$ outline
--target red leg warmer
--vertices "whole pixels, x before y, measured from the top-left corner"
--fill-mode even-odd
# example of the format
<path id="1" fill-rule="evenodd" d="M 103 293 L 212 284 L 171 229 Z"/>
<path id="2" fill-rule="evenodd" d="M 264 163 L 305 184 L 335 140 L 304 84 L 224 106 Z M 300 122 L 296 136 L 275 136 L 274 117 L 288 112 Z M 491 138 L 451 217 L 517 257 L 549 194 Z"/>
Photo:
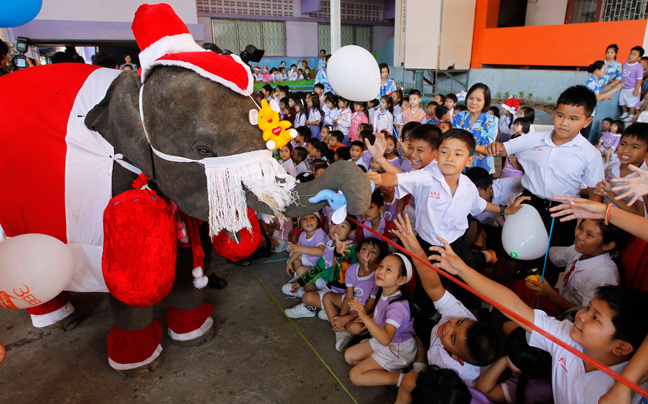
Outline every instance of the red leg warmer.
<path id="1" fill-rule="evenodd" d="M 27 308 L 26 310 L 31 316 L 33 326 L 41 328 L 49 326 L 63 319 L 74 312 L 74 308 L 70 303 L 70 293 L 66 291 L 63 291 L 53 299 L 38 306 L 31 308 Z"/>
<path id="2" fill-rule="evenodd" d="M 141 330 L 134 331 L 130 331 L 119 329 L 113 326 L 108 337 L 107 342 L 109 361 L 110 366 L 116 370 L 124 370 L 133 369 L 148 364 L 158 357 L 163 350 L 160 344 L 162 337 L 162 328 L 160 324 L 157 320 L 153 319 L 152 323 L 147 327 Z"/>
<path id="3" fill-rule="evenodd" d="M 213 324 L 213 319 L 210 317 L 213 312 L 213 307 L 210 302 L 205 302 L 204 304 L 196 308 L 188 310 L 179 309 L 175 307 L 171 307 L 168 312 L 166 321 L 169 329 L 169 335 L 173 340 L 184 341 L 191 340 L 202 336 L 206 331 L 210 329 Z"/>

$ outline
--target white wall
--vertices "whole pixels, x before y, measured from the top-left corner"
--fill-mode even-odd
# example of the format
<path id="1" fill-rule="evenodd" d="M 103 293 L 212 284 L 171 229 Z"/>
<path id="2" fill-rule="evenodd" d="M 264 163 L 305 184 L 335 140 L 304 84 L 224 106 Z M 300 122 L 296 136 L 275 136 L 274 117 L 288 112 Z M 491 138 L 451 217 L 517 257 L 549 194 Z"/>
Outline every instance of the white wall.
<path id="1" fill-rule="evenodd" d="M 318 55 L 318 26 L 317 22 L 286 21 L 286 56 L 291 57 L 314 56 Z"/>
<path id="2" fill-rule="evenodd" d="M 442 6 L 441 47 L 438 65 L 439 69 L 443 70 L 452 65 L 457 69 L 470 69 L 474 24 L 476 0 L 445 0 Z"/>
<path id="3" fill-rule="evenodd" d="M 552 25 L 559 25 L 564 24 L 568 1 L 569 0 L 536 0 L 535 2 L 529 1 L 527 5 L 527 12 L 525 24 L 527 26 Z"/>
<path id="4" fill-rule="evenodd" d="M 405 48 L 404 55 L 404 65 L 407 68 L 418 69 L 436 69 L 438 64 L 439 33 L 441 28 L 441 6 L 442 0 L 408 0 L 406 4 Z M 397 62 L 395 51 L 395 63 Z"/>
<path id="5" fill-rule="evenodd" d="M 136 10 L 142 4 L 153 3 L 152 1 L 138 0 L 44 0 L 40 14 L 35 19 L 40 20 L 81 21 L 122 22 L 132 22 Z M 195 0 L 163 0 L 167 3 L 172 6 L 178 16 L 187 24 L 197 24 L 197 12 Z"/>

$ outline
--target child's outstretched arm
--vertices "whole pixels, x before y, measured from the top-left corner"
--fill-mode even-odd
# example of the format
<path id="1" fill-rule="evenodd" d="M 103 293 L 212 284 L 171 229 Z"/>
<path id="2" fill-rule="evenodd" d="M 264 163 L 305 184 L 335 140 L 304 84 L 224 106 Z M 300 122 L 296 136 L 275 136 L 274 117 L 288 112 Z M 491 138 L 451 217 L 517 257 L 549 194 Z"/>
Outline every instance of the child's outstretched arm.
<path id="1" fill-rule="evenodd" d="M 501 157 L 505 157 L 508 155 L 503 143 L 499 142 L 494 142 L 486 146 L 486 154 L 490 156 Z"/>
<path id="2" fill-rule="evenodd" d="M 440 237 L 443 247 L 434 246 L 430 248 L 436 253 L 428 258 L 439 261 L 436 266 L 445 270 L 451 274 L 460 276 L 464 282 L 474 289 L 492 300 L 497 302 L 506 308 L 510 311 L 514 312 L 533 324 L 535 317 L 534 311 L 528 306 L 510 289 L 482 275 L 468 266 L 456 255 L 447 241 Z M 533 332 L 530 328 L 521 324 L 526 331 Z"/>
<path id="3" fill-rule="evenodd" d="M 504 394 L 502 384 L 498 382 L 499 378 L 508 366 L 508 361 L 506 356 L 499 359 L 489 367 L 487 371 L 480 377 L 475 385 L 475 389 L 479 391 L 495 402 L 507 402 L 506 397 Z"/>
<path id="4" fill-rule="evenodd" d="M 370 180 L 374 182 L 376 187 L 377 188 L 381 186 L 398 186 L 398 177 L 393 173 L 389 173 L 379 174 L 370 170 L 367 174 Z"/>
<path id="5" fill-rule="evenodd" d="M 517 198 L 513 204 L 505 209 L 504 214 L 509 215 L 517 213 L 521 208 L 521 203 L 526 200 L 530 200 L 532 198 L 527 196 L 523 196 Z M 485 211 L 493 213 L 500 213 L 500 206 L 494 204 L 488 201 Z"/>
<path id="6" fill-rule="evenodd" d="M 395 228 L 391 232 L 400 239 L 406 249 L 422 259 L 428 260 L 427 255 L 419 243 L 412 229 L 411 223 L 407 214 L 402 215 L 398 215 L 394 222 Z M 417 260 L 413 260 L 417 273 L 426 292 L 433 301 L 437 301 L 442 298 L 446 291 L 437 272 Z"/>

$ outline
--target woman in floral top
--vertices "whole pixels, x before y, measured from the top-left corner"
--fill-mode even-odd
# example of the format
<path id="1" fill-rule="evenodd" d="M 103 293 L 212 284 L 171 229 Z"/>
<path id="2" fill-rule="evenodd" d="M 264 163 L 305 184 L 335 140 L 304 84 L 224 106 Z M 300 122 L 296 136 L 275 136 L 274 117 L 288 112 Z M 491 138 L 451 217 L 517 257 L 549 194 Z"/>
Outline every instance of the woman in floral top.
<path id="1" fill-rule="evenodd" d="M 459 113 L 455 116 L 453 123 L 453 128 L 465 129 L 474 135 L 477 146 L 485 146 L 495 141 L 497 134 L 498 124 L 498 120 L 495 116 L 488 113 L 491 100 L 491 95 L 489 87 L 482 83 L 476 83 L 470 89 L 467 94 L 466 101 L 467 110 Z M 494 162 L 494 158 L 481 153 L 475 152 L 475 158 L 471 167 L 482 167 L 492 174 L 495 172 Z"/>

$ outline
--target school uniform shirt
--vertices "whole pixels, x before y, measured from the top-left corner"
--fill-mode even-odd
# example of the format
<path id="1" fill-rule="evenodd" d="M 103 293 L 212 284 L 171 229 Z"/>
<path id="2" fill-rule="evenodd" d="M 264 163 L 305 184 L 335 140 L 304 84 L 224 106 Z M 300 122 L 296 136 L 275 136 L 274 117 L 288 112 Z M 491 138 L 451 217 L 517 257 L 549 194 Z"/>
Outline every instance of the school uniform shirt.
<path id="1" fill-rule="evenodd" d="M 306 162 L 307 161 L 302 161 L 302 162 L 295 166 L 296 173 L 297 175 L 301 174 L 305 172 L 310 172 L 309 168 Z"/>
<path id="2" fill-rule="evenodd" d="M 415 112 L 412 112 L 411 108 L 406 109 L 402 111 L 403 124 L 410 122 L 416 122 L 423 123 L 424 119 L 426 119 L 426 114 L 424 110 L 419 106 Z"/>
<path id="3" fill-rule="evenodd" d="M 357 131 L 358 133 L 358 126 L 363 123 L 369 123 L 368 116 L 363 112 L 354 112 L 351 121 L 351 125 L 349 129 L 348 136 L 348 141 L 351 142 L 358 140 Z"/>
<path id="4" fill-rule="evenodd" d="M 387 159 L 392 165 L 405 173 L 403 161 L 398 156 L 391 159 Z"/>
<path id="5" fill-rule="evenodd" d="M 289 159 L 285 161 L 281 161 L 281 165 L 285 170 L 287 173 L 294 177 L 298 176 L 297 175 L 296 169 L 294 164 L 291 158 L 289 158 Z"/>
<path id="6" fill-rule="evenodd" d="M 480 376 L 480 367 L 468 363 L 464 361 L 463 365 L 451 356 L 444 347 L 438 334 L 439 330 L 449 321 L 455 318 L 465 318 L 476 322 L 475 316 L 458 300 L 447 290 L 440 299 L 434 302 L 435 307 L 441 316 L 441 318 L 437 325 L 432 329 L 430 341 L 430 347 L 427 353 L 428 365 L 436 365 L 443 369 L 450 369 L 456 371 L 461 379 L 469 386 L 473 386 L 475 382 Z"/>
<path id="7" fill-rule="evenodd" d="M 626 61 L 623 65 L 622 72 L 622 82 L 624 83 L 623 88 L 625 90 L 631 89 L 635 89 L 637 82 L 643 79 L 643 66 L 638 62 L 633 63 L 635 64 L 630 64 Z"/>
<path id="8" fill-rule="evenodd" d="M 523 191 L 520 177 L 512 177 L 510 178 L 501 178 L 494 180 L 492 185 L 493 189 L 493 198 L 491 202 L 496 205 L 502 205 L 511 206 L 517 198 Z M 506 219 L 498 213 L 487 212 L 485 211 L 474 216 L 480 223 L 496 227 L 502 227 Z"/>
<path id="9" fill-rule="evenodd" d="M 306 232 L 301 233 L 298 239 L 298 244 L 299 246 L 311 248 L 320 246 L 321 245 L 325 246 L 329 240 L 329 238 L 324 231 L 319 227 L 311 238 L 307 238 Z M 315 266 L 320 257 L 307 254 L 302 254 L 302 264 L 310 266 Z"/>
<path id="10" fill-rule="evenodd" d="M 338 119 L 340 115 L 340 112 L 338 108 L 330 109 L 327 107 L 323 107 L 324 116 L 324 125 L 334 126 L 333 121 L 334 120 Z"/>
<path id="11" fill-rule="evenodd" d="M 621 138 L 621 134 L 614 134 L 609 131 L 604 132 L 599 140 L 601 142 L 601 146 L 599 148 L 600 151 L 604 151 L 612 147 L 612 151 L 616 151 Z"/>
<path id="12" fill-rule="evenodd" d="M 378 110 L 373 114 L 372 124 L 374 128 L 374 132 L 379 132 L 382 130 L 386 130 L 389 134 L 393 134 L 393 131 L 391 122 L 393 122 L 393 115 L 388 111 L 382 112 L 382 110 Z"/>
<path id="13" fill-rule="evenodd" d="M 409 304 L 406 300 L 397 301 L 390 304 L 390 301 L 397 299 L 401 296 L 401 292 L 399 291 L 389 296 L 381 296 L 376 305 L 373 318 L 376 325 L 384 329 L 387 324 L 391 324 L 397 329 L 391 342 L 391 344 L 401 343 L 410 340 L 414 335 L 413 320 L 410 313 Z"/>
<path id="14" fill-rule="evenodd" d="M 536 332 L 532 332 L 527 338 L 530 346 L 537 347 L 550 353 L 552 357 L 552 380 L 553 396 L 555 404 L 586 404 L 597 403 L 600 397 L 608 391 L 613 385 L 615 380 L 597 369 L 586 374 L 583 360 Z M 582 352 L 584 348 L 572 340 L 569 334 L 573 326 L 572 322 L 567 320 L 561 321 L 549 316 L 543 310 L 534 310 L 534 325 L 542 329 L 573 347 Z M 619 374 L 628 363 L 624 362 L 608 367 Z M 642 397 L 636 394 L 632 400 L 632 404 L 638 404 Z M 641 386 L 648 386 L 648 381 Z"/>
<path id="15" fill-rule="evenodd" d="M 403 125 L 402 107 L 400 105 L 396 105 L 393 108 L 394 125 Z"/>
<path id="16" fill-rule="evenodd" d="M 289 81 L 295 81 L 298 79 L 299 75 L 297 71 L 290 70 L 287 75 Z"/>
<path id="17" fill-rule="evenodd" d="M 350 108 L 346 108 L 346 109 L 340 112 L 339 115 L 336 130 L 340 131 L 344 134 L 345 138 L 348 137 L 350 129 L 352 122 L 353 113 Z"/>
<path id="18" fill-rule="evenodd" d="M 288 75 L 284 73 L 278 73 L 276 74 L 275 75 L 275 81 L 284 81 L 288 80 Z"/>
<path id="19" fill-rule="evenodd" d="M 464 234 L 468 227 L 468 214 L 475 215 L 483 212 L 487 206 L 487 202 L 480 197 L 476 187 L 467 176 L 461 174 L 453 197 L 451 190 L 438 166 L 438 162 L 434 161 L 423 169 L 407 173 L 397 174 L 398 184 L 395 188 L 395 198 L 400 199 L 411 193 L 416 201 L 416 224 L 418 233 L 424 240 L 433 245 L 441 246 L 441 242 L 436 238 L 440 235 L 451 244 Z"/>
<path id="20" fill-rule="evenodd" d="M 384 202 L 383 217 L 387 220 L 391 222 L 395 221 L 394 220 L 397 216 L 397 202 L 398 200 L 395 196 L 391 202 Z"/>
<path id="21" fill-rule="evenodd" d="M 603 60 L 606 66 L 606 72 L 604 76 L 599 80 L 601 89 L 609 83 L 614 80 L 622 80 L 622 64 L 616 60 L 608 64 L 607 60 Z"/>
<path id="22" fill-rule="evenodd" d="M 308 113 L 308 117 L 307 121 L 317 121 L 318 123 L 319 124 L 310 124 L 308 125 L 311 131 L 312 135 L 312 137 L 321 140 L 320 133 L 320 128 L 321 130 L 319 123 L 321 119 L 322 117 L 321 113 L 319 109 L 309 109 Z"/>
<path id="23" fill-rule="evenodd" d="M 576 135 L 570 142 L 557 146 L 552 142 L 553 131 L 530 133 L 511 140 L 503 144 L 508 155 L 516 155 L 520 164 L 525 168 L 525 174 L 522 178 L 522 186 L 538 197 L 550 199 L 554 196 L 568 196 L 579 197 L 582 182 L 589 188 L 595 188 L 597 183 L 603 178 L 603 165 L 600 153 L 591 143 L 580 134 Z"/>
<path id="24" fill-rule="evenodd" d="M 601 85 L 601 81 L 597 79 L 596 78 L 593 74 L 589 74 L 589 76 L 585 83 L 585 86 L 597 95 L 599 95 L 602 87 Z M 597 103 L 593 112 L 591 116 L 593 117 L 596 115 L 598 106 L 598 100 Z"/>
<path id="25" fill-rule="evenodd" d="M 378 287 L 375 283 L 375 273 L 373 270 L 368 276 L 360 277 L 359 275 L 360 263 L 355 263 L 348 267 L 346 271 L 345 280 L 346 286 L 353 288 L 354 292 L 353 299 L 359 301 L 362 305 L 366 305 L 367 301 L 371 298 L 375 299 L 378 291 Z"/>
<path id="26" fill-rule="evenodd" d="M 559 267 L 565 267 L 566 271 L 559 288 L 559 294 L 568 301 L 577 306 L 586 306 L 595 295 L 597 287 L 607 285 L 619 285 L 620 279 L 617 266 L 612 259 L 609 253 L 583 260 L 581 253 L 576 252 L 574 245 L 567 247 L 551 247 L 549 251 L 549 257 L 554 264 Z"/>
<path id="27" fill-rule="evenodd" d="M 513 135 L 513 131 L 511 123 L 517 117 L 513 116 L 502 116 L 499 120 L 499 127 L 500 137 L 499 142 L 505 142 L 511 139 L 512 135 Z"/>
<path id="28" fill-rule="evenodd" d="M 295 115 L 294 123 L 293 124 L 294 128 L 296 128 L 307 125 L 306 124 L 306 114 L 302 112 L 300 112 Z"/>
<path id="29" fill-rule="evenodd" d="M 470 112 L 466 110 L 458 113 L 453 122 L 453 128 L 463 129 L 472 133 L 478 146 L 485 146 L 495 141 L 497 135 L 498 125 L 498 121 L 495 116 L 487 113 L 481 113 L 473 125 L 470 127 Z M 472 167 L 480 167 L 485 169 L 491 174 L 495 173 L 494 157 L 489 156 L 475 152 Z"/>

